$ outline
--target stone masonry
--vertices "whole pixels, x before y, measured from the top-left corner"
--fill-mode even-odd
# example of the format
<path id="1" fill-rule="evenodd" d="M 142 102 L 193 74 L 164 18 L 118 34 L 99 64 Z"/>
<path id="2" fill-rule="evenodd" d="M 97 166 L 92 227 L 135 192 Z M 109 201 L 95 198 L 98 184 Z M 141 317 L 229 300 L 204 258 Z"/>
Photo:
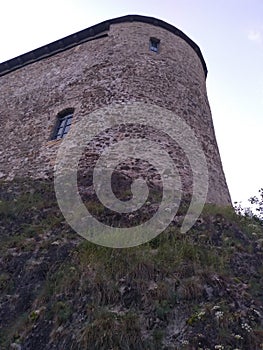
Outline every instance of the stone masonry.
<path id="1" fill-rule="evenodd" d="M 8 180 L 18 177 L 46 178 L 52 173 L 57 152 L 62 140 L 50 140 L 59 113 L 68 108 L 74 108 L 72 129 L 82 118 L 98 108 L 114 103 L 122 105 L 131 102 L 142 102 L 165 108 L 179 115 L 194 131 L 206 156 L 209 173 L 209 188 L 207 202 L 223 205 L 230 205 L 231 201 L 222 166 L 215 136 L 211 114 L 206 91 L 206 67 L 198 47 L 188 38 L 174 27 L 170 26 L 175 32 L 167 29 L 162 21 L 139 16 L 126 16 L 108 22 L 85 40 L 66 46 L 67 38 L 61 39 L 61 49 L 52 53 L 52 44 L 45 46 L 46 54 L 23 63 L 23 58 L 15 60 L 22 63 L 16 65 L 12 62 L 0 64 L 0 68 L 12 67 L 4 71 L 0 79 L 0 94 L 1 98 L 0 111 L 1 124 L 0 133 L 1 142 L 0 151 L 0 178 Z M 97 136 L 92 145 L 93 153 L 87 150 L 80 166 L 87 169 L 93 166 L 101 151 L 113 142 L 136 135 L 148 137 L 160 143 L 178 164 L 185 192 L 191 193 L 191 169 L 178 145 L 153 129 L 140 127 L 133 125 L 127 126 L 121 125 Z M 120 166 L 126 175 L 132 176 L 136 169 L 143 173 L 148 171 L 150 166 L 139 161 L 132 160 L 127 166 Z M 159 38 L 160 42 L 159 53 L 149 50 L 149 41 L 151 37 Z"/>

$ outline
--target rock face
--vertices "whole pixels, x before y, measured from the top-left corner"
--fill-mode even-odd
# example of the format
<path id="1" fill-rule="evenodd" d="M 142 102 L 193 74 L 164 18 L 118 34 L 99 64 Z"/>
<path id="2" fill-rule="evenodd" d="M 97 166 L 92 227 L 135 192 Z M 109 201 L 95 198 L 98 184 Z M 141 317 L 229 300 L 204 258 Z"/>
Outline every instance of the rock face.
<path id="1" fill-rule="evenodd" d="M 83 118 L 93 111 L 115 103 L 124 106 L 128 103 L 139 102 L 164 108 L 174 113 L 182 119 L 191 127 L 206 156 L 209 175 L 209 186 L 207 202 L 223 205 L 229 205 L 231 201 L 224 174 L 216 141 L 211 114 L 206 91 L 206 67 L 201 53 L 197 45 L 176 28 L 162 21 L 147 17 L 137 16 L 127 16 L 108 21 L 41 48 L 0 65 L 0 94 L 1 98 L 0 111 L 1 124 L 0 137 L 2 141 L 0 153 L 1 171 L 1 178 L 8 179 L 19 177 L 45 178 L 52 173 L 58 148 L 61 144 L 61 140 L 52 140 L 52 135 L 60 112 L 70 108 L 74 110 L 72 128 Z M 136 125 L 119 125 L 112 129 L 102 131 L 93 143 L 91 151 L 87 153 L 80 165 L 84 169 L 90 169 L 104 148 L 115 142 L 134 137 L 147 137 L 159 143 L 176 163 L 186 193 L 192 193 L 193 184 L 191 167 L 179 144 L 153 129 Z M 132 161 L 126 165 L 126 175 L 132 176 L 138 169 L 141 174 L 148 173 L 149 165 L 137 164 Z M 158 39 L 158 52 L 152 51 L 150 47 L 151 38 Z M 156 120 L 162 116 L 155 115 Z"/>
<path id="2" fill-rule="evenodd" d="M 246 349 L 261 350 L 263 343 L 263 310 L 262 271 L 263 267 L 262 222 L 236 215 L 232 208 L 216 208 L 209 204 L 193 228 L 186 235 L 180 233 L 180 226 L 174 221 L 169 229 L 147 244 L 127 249 L 115 249 L 98 246 L 84 240 L 67 225 L 57 204 L 52 181 L 36 180 L 19 181 L 15 180 L 2 184 L 0 194 L 0 349 L 46 350 L 55 349 L 90 349 L 94 350 L 123 349 L 139 350 Z M 101 217 L 108 216 L 106 212 L 97 207 Z"/>

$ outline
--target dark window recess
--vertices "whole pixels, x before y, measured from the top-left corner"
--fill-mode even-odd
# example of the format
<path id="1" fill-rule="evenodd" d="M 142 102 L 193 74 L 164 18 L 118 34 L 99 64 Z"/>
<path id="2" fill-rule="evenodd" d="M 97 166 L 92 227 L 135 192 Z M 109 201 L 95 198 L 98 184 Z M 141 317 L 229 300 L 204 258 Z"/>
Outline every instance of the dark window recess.
<path id="1" fill-rule="evenodd" d="M 160 41 L 159 39 L 152 37 L 150 39 L 150 50 L 156 52 L 158 52 L 159 51 Z"/>
<path id="2" fill-rule="evenodd" d="M 57 118 L 57 122 L 52 138 L 53 140 L 57 140 L 63 138 L 68 132 L 72 123 L 73 114 L 73 110 L 71 109 L 58 114 Z"/>

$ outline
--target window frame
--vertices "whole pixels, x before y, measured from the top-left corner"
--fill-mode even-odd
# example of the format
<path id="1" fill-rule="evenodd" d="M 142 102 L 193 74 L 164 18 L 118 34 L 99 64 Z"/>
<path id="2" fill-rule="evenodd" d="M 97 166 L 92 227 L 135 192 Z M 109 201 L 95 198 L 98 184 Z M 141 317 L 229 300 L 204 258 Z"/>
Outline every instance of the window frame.
<path id="1" fill-rule="evenodd" d="M 72 124 L 72 121 L 74 112 L 74 108 L 68 108 L 57 114 L 56 120 L 56 124 L 54 128 L 52 133 L 51 140 L 59 140 L 65 137 L 69 131 Z"/>
<path id="2" fill-rule="evenodd" d="M 150 37 L 149 46 L 150 51 L 157 53 L 159 53 L 160 47 L 160 39 L 159 39 L 155 37 Z"/>

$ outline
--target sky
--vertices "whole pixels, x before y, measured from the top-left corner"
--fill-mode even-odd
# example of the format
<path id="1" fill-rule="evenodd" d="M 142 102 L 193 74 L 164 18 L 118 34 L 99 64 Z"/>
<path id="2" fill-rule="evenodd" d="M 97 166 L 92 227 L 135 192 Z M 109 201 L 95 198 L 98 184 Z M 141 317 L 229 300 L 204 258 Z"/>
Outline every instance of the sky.
<path id="1" fill-rule="evenodd" d="M 0 62 L 2 62 L 108 19 L 130 14 L 146 15 L 161 19 L 173 25 L 181 30 L 200 46 L 208 68 L 207 86 L 208 94 L 217 140 L 226 177 L 231 196 L 233 201 L 242 201 L 245 205 L 247 199 L 256 194 L 263 185 L 262 141 L 263 123 L 263 0 L 132 0 L 101 0 L 97 1 L 81 0 L 47 0 L 43 1 L 27 0 L 2 0 L 1 7 L 0 35 L 1 41 Z"/>

